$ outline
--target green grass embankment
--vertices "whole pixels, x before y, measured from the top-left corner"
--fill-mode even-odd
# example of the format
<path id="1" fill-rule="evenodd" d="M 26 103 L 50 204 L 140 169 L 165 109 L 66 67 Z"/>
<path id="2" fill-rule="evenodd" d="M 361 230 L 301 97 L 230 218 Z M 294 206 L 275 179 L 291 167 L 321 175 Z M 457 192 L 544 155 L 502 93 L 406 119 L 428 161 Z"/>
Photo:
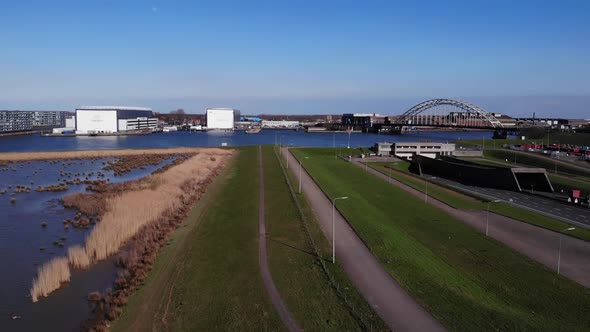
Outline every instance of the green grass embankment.
<path id="1" fill-rule="evenodd" d="M 517 165 L 523 165 L 533 167 L 545 168 L 549 174 L 557 172 L 558 174 L 571 175 L 578 177 L 581 179 L 586 180 L 590 178 L 590 168 L 585 169 L 583 168 L 570 166 L 564 163 L 558 163 L 554 160 L 544 156 L 539 156 L 534 154 L 504 149 L 498 149 L 494 150 L 484 150 L 484 156 L 490 159 Z"/>
<path id="2" fill-rule="evenodd" d="M 576 189 L 582 190 L 584 194 L 590 193 L 590 182 L 581 180 L 578 178 L 569 177 L 552 173 L 552 170 L 547 170 L 547 174 L 551 183 L 552 183 L 553 187 L 556 192 L 560 192 L 562 190 L 566 193 L 571 190 Z M 495 159 L 464 158 L 461 158 L 478 164 L 503 167 L 512 167 L 509 163 Z"/>
<path id="3" fill-rule="evenodd" d="M 486 148 L 495 146 L 497 148 L 501 147 L 503 144 L 516 145 L 536 143 L 539 144 L 562 144 L 583 145 L 587 145 L 590 140 L 590 134 L 586 133 L 546 133 L 543 138 L 529 139 L 522 140 L 520 139 L 493 139 L 487 138 L 484 143 L 482 139 L 458 140 L 454 142 L 458 145 L 467 146 L 480 146 L 485 143 Z"/>
<path id="4" fill-rule="evenodd" d="M 257 147 L 241 148 L 235 160 L 217 180 L 214 188 L 207 193 L 208 198 L 201 201 L 174 235 L 170 243 L 160 254 L 143 287 L 132 296 L 120 319 L 114 324 L 113 331 L 144 330 L 196 331 L 283 330 L 283 325 L 267 295 L 260 276 L 258 264 L 258 198 L 259 176 Z"/>
<path id="5" fill-rule="evenodd" d="M 215 181 L 159 255 L 142 288 L 132 295 L 122 315 L 113 325 L 112 331 L 177 330 L 208 330 L 233 331 L 237 330 L 274 331 L 284 329 L 263 287 L 258 267 L 258 147 L 242 148 L 233 161 Z M 311 247 L 302 228 L 300 218 L 277 159 L 271 147 L 264 147 L 265 191 L 268 261 L 273 280 L 291 313 L 303 329 L 311 331 L 350 331 L 361 330 L 361 326 L 330 283 Z M 353 303 L 357 313 L 376 330 L 385 330 L 384 325 L 348 280 L 340 265 L 328 267 L 349 303 Z M 309 223 L 310 232 L 327 259 L 330 246 L 317 224 Z M 301 195 L 297 196 L 302 200 L 304 212 L 310 219 L 313 214 Z"/>
<path id="6" fill-rule="evenodd" d="M 302 329 L 309 331 L 353 331 L 363 329 L 331 284 L 318 259 L 328 260 L 329 256 L 317 257 L 303 226 L 299 211 L 294 201 L 273 147 L 265 146 L 263 150 L 265 173 L 265 199 L 267 234 L 268 261 L 274 281 L 287 306 Z M 373 328 L 384 329 L 383 323 L 373 313 L 361 296 L 347 279 L 339 265 L 329 267 L 346 294 L 347 300 L 355 302 L 355 308 Z M 308 222 L 308 228 L 321 253 L 330 253 L 330 246 L 316 223 Z M 302 202 L 303 196 L 296 193 L 309 220 L 313 220 L 306 202 Z M 292 176 L 290 181 L 296 191 L 297 183 Z M 293 175 L 288 171 L 288 177 Z"/>
<path id="7" fill-rule="evenodd" d="M 590 291 L 491 239 L 418 199 L 353 165 L 333 158 L 321 149 L 293 149 L 297 157 L 309 156 L 304 166 L 326 193 L 331 197 L 344 194 L 351 197 L 339 204 L 339 209 L 355 230 L 394 278 L 437 318 L 451 330 L 477 331 L 508 330 L 535 330 L 539 331 L 574 330 L 590 326 L 590 318 L 587 314 L 587 309 L 590 305 Z"/>
<path id="8" fill-rule="evenodd" d="M 570 225 L 558 220 L 527 210 L 505 203 L 494 203 L 489 205 L 489 211 L 502 215 L 531 224 L 561 233 L 564 228 L 570 227 Z M 487 202 L 483 200 L 466 195 L 456 191 L 452 188 L 443 187 L 433 183 L 428 183 L 428 195 L 448 205 L 458 209 L 473 210 L 487 210 Z M 425 180 L 408 171 L 409 162 L 401 161 L 402 162 L 389 163 L 381 162 L 369 163 L 369 167 L 371 167 L 386 175 L 391 177 L 419 191 L 426 192 L 426 187 Z M 569 231 L 566 235 L 581 239 L 586 241 L 590 241 L 590 231 L 582 228 L 577 228 L 573 231 Z M 395 169 L 390 172 L 389 166 Z M 406 174 L 400 174 L 401 171 Z"/>

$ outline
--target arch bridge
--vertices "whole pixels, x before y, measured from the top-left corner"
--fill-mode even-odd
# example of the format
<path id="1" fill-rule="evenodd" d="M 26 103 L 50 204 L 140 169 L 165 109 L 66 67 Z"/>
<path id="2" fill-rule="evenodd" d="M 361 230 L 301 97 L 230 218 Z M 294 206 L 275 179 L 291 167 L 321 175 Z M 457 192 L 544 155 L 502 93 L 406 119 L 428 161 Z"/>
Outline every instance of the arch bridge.
<path id="1" fill-rule="evenodd" d="M 438 127 L 452 127 L 463 128 L 486 129 L 497 129 L 504 128 L 501 122 L 490 113 L 475 105 L 464 101 L 451 99 L 432 99 L 420 103 L 414 106 L 395 120 L 393 124 L 399 127 L 419 126 Z"/>

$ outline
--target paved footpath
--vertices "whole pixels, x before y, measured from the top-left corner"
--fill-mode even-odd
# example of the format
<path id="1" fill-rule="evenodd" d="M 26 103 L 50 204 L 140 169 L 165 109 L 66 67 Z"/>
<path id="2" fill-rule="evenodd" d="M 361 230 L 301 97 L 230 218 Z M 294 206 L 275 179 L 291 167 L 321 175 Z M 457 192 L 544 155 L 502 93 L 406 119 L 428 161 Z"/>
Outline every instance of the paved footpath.
<path id="1" fill-rule="evenodd" d="M 413 299 L 389 274 L 356 234 L 337 210 L 335 215 L 336 241 L 336 258 L 342 266 L 352 283 L 392 331 L 445 331 L 444 327 Z M 302 172 L 302 190 L 319 222 L 321 228 L 327 239 L 332 239 L 332 202 L 306 172 Z M 299 168 L 298 162 L 290 153 L 287 148 L 282 148 L 282 155 L 287 157 L 290 168 L 294 170 Z M 293 172 L 295 176 L 299 181 L 299 172 Z"/>
<path id="2" fill-rule="evenodd" d="M 556 271 L 558 258 L 560 233 L 539 227 L 514 219 L 489 212 L 489 236 L 506 245 L 516 251 Z M 563 235 L 562 240 L 561 260 L 560 273 L 586 287 L 590 287 L 590 242 Z M 457 219 L 471 226 L 480 232 L 485 233 L 486 221 L 486 211 L 469 211 L 456 209 L 428 195 L 427 200 L 429 204 L 447 213 Z M 390 184 L 395 186 L 421 199 L 425 197 L 424 193 L 400 182 L 392 178 Z M 355 160 L 354 164 L 365 169 L 372 174 L 388 182 L 388 176 L 370 167 L 366 168 L 361 162 Z"/>
<path id="3" fill-rule="evenodd" d="M 259 266 L 263 282 L 264 285 L 273 304 L 283 323 L 290 332 L 301 331 L 301 329 L 293 318 L 286 305 L 279 293 L 272 279 L 267 260 L 266 234 L 265 219 L 265 212 L 264 177 L 264 169 L 261 146 L 259 146 L 259 170 L 260 174 L 259 189 Z"/>

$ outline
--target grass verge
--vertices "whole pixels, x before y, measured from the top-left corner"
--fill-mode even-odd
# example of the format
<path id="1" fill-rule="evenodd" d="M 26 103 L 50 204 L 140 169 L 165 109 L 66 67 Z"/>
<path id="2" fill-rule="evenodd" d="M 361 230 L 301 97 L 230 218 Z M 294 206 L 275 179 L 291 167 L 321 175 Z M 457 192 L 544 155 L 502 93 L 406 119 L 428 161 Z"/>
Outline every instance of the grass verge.
<path id="1" fill-rule="evenodd" d="M 563 175 L 579 177 L 580 179 L 585 180 L 590 177 L 590 168 L 586 169 L 582 168 L 581 166 L 575 167 L 570 166 L 564 163 L 557 163 L 553 160 L 547 157 L 534 155 L 535 154 L 505 149 L 498 149 L 494 150 L 485 150 L 483 155 L 487 158 L 505 162 L 507 161 L 513 164 L 519 164 L 531 167 L 545 168 L 549 174 L 550 173 L 556 172 Z"/>
<path id="2" fill-rule="evenodd" d="M 561 232 L 570 225 L 558 220 L 505 203 L 496 203 L 489 206 L 490 211 L 508 217 L 521 221 L 557 232 Z M 483 210 L 487 209 L 487 202 L 480 199 L 463 194 L 453 189 L 428 182 L 428 195 L 448 205 L 458 209 L 475 210 Z M 392 163 L 381 162 L 369 163 L 368 165 L 382 173 L 419 191 L 426 192 L 426 187 L 425 180 L 412 173 L 409 172 L 409 162 L 403 161 Z M 590 241 L 590 231 L 582 228 L 578 228 L 563 234 L 581 239 L 586 241 Z"/>
<path id="3" fill-rule="evenodd" d="M 362 330 L 362 326 L 333 287 L 319 260 L 327 260 L 328 256 L 318 257 L 306 233 L 300 213 L 296 205 L 276 155 L 271 146 L 263 146 L 263 153 L 265 172 L 265 201 L 267 231 L 268 261 L 275 284 L 295 319 L 305 331 L 349 331 Z M 337 273 L 341 283 L 346 290 L 347 300 L 354 299 L 357 310 L 361 310 L 365 318 L 371 318 L 372 327 L 381 330 L 386 329 L 360 295 L 345 278 L 339 266 L 332 267 L 332 274 Z M 322 253 L 329 253 L 330 246 L 317 226 L 308 222 L 308 229 Z M 296 194 L 296 198 L 301 202 L 304 196 Z M 295 178 L 290 178 L 291 183 L 296 185 Z M 304 209 L 309 209 L 304 202 Z M 293 176 L 288 171 L 287 176 Z"/>
<path id="4" fill-rule="evenodd" d="M 305 167 L 316 181 L 329 196 L 345 193 L 351 198 L 339 204 L 339 209 L 392 276 L 438 319 L 452 330 L 480 331 L 485 330 L 578 330 L 582 327 L 590 326 L 590 318 L 586 313 L 590 303 L 590 291 L 568 279 L 557 275 L 552 271 L 478 232 L 418 199 L 351 164 L 334 159 L 332 154 L 321 149 L 294 149 L 294 154 L 298 157 L 308 156 Z"/>

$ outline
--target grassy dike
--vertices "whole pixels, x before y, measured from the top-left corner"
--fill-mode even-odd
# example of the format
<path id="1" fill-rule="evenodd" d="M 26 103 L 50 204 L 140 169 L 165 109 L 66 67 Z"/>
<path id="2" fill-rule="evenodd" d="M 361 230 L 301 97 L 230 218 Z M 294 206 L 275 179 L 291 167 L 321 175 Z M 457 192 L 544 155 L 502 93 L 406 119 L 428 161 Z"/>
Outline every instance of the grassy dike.
<path id="1" fill-rule="evenodd" d="M 112 331 L 169 330 L 173 331 L 252 330 L 284 330 L 282 324 L 266 294 L 258 268 L 258 188 L 259 184 L 257 146 L 240 149 L 235 159 L 215 181 L 205 196 L 196 206 L 183 224 L 175 233 L 168 246 L 163 249 L 147 279 L 144 287 L 131 296 L 122 316 L 113 325 Z"/>
<path id="2" fill-rule="evenodd" d="M 484 156 L 489 159 L 516 164 L 524 165 L 530 167 L 534 167 L 545 168 L 548 173 L 554 173 L 557 168 L 557 174 L 562 174 L 567 176 L 571 176 L 585 180 L 590 179 L 590 168 L 585 169 L 581 166 L 575 167 L 562 163 L 555 164 L 555 161 L 547 157 L 524 152 L 508 150 L 509 149 L 497 149 L 495 150 L 484 150 Z"/>
<path id="3" fill-rule="evenodd" d="M 267 232 L 268 261 L 274 281 L 287 306 L 303 329 L 309 331 L 354 331 L 362 328 L 338 294 L 332 286 L 318 259 L 328 260 L 328 257 L 317 257 L 304 229 L 299 211 L 294 201 L 273 147 L 264 145 L 263 153 L 265 172 L 265 200 Z M 372 311 L 343 274 L 338 265 L 330 272 L 337 275 L 338 281 L 346 290 L 347 298 L 356 302 L 355 310 L 361 310 L 366 318 L 371 319 L 371 326 L 380 330 L 384 328 L 381 321 L 373 315 Z M 329 244 L 315 223 L 308 223 L 309 230 L 321 252 L 329 254 Z M 291 183 L 296 187 L 297 182 L 291 177 Z M 300 201 L 302 196 L 297 194 Z"/>
<path id="4" fill-rule="evenodd" d="M 367 173 L 361 168 L 334 158 L 333 151 L 326 149 L 293 149 L 294 154 L 298 157 L 308 156 L 305 167 L 316 181 L 329 196 L 345 193 L 351 198 L 340 203 L 338 208 L 355 230 L 394 278 L 437 318 L 450 329 L 466 331 L 521 330 L 553 331 L 558 330 L 578 330 L 590 327 L 590 318 L 587 314 L 587 309 L 590 305 L 590 291 L 535 262 L 511 250 L 495 240 L 488 238 L 450 216 L 378 178 Z"/>
<path id="5" fill-rule="evenodd" d="M 132 295 L 122 315 L 112 326 L 112 331 L 181 330 L 230 330 L 273 331 L 285 330 L 263 288 L 258 267 L 258 147 L 241 148 L 239 153 L 209 188 L 207 192 L 159 255 L 143 287 Z M 289 309 L 302 328 L 308 331 L 362 331 L 362 326 L 329 282 L 304 232 L 298 210 L 294 202 L 277 158 L 271 147 L 263 147 L 265 174 L 265 204 L 266 212 L 268 260 L 274 282 Z M 374 330 L 385 330 L 384 325 L 354 288 L 337 264 L 330 271 L 341 287 L 342 292 Z M 317 225 L 310 223 L 310 232 L 323 253 L 329 253 L 330 246 Z M 303 201 L 304 212 L 309 218 L 312 213 Z"/>
<path id="6" fill-rule="evenodd" d="M 505 203 L 497 203 L 489 205 L 490 211 L 505 216 L 557 232 L 561 232 L 565 228 L 571 227 L 570 225 L 555 219 Z M 468 196 L 464 195 L 449 188 L 443 187 L 433 183 L 428 183 L 428 195 L 447 204 L 457 209 L 487 210 L 487 203 L 481 200 Z M 426 190 L 424 180 L 409 172 L 408 170 L 409 162 L 402 161 L 394 163 L 376 162 L 367 164 L 371 167 L 386 175 L 390 176 L 394 179 L 422 192 Z M 582 228 L 577 228 L 573 231 L 566 232 L 566 236 L 572 236 L 586 241 L 590 241 L 590 231 Z M 388 167 L 392 167 L 395 171 L 390 171 Z"/>

